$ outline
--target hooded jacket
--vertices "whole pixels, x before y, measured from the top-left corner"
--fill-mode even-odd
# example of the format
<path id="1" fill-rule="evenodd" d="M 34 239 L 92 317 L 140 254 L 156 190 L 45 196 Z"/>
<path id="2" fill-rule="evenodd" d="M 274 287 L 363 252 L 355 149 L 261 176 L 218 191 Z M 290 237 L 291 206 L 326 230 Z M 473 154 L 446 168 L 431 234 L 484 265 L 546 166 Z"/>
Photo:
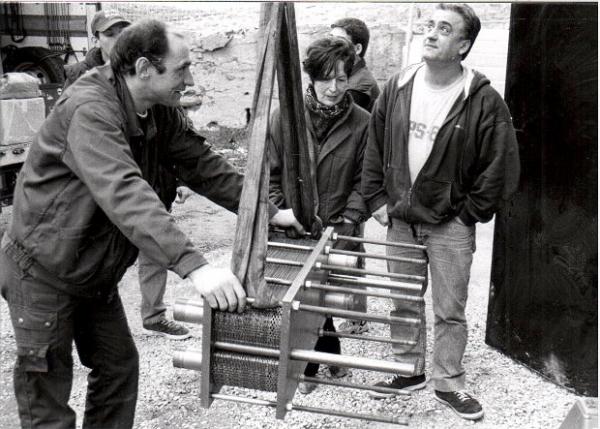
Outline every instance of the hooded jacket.
<path id="1" fill-rule="evenodd" d="M 429 157 L 412 184 L 408 164 L 409 118 L 414 75 L 423 64 L 416 64 L 397 74 L 388 81 L 374 108 L 369 127 L 369 136 L 363 168 L 362 191 L 370 211 L 374 212 L 385 204 L 390 217 L 400 219 L 408 223 L 424 223 L 439 224 L 458 216 L 464 224 L 469 225 L 490 220 L 503 199 L 508 199 L 517 187 L 520 169 L 517 143 L 511 117 L 506 105 L 498 93 L 491 87 L 488 79 L 479 72 L 468 69 L 465 86 L 437 134 Z"/>
<path id="2" fill-rule="evenodd" d="M 100 66 L 80 78 L 64 92 L 34 138 L 16 185 L 12 220 L 2 244 L 3 250 L 31 276 L 49 279 L 56 288 L 77 296 L 95 296 L 115 287 L 127 268 L 134 262 L 139 248 L 161 266 L 172 270 L 183 277 L 207 262 L 178 227 L 157 196 L 159 166 L 166 168 L 194 190 L 231 211 L 237 211 L 243 178 L 224 158 L 211 150 L 205 139 L 196 132 L 180 108 L 156 105 L 149 109 L 144 131 L 135 111 L 131 97 L 123 79 L 108 66 Z"/>

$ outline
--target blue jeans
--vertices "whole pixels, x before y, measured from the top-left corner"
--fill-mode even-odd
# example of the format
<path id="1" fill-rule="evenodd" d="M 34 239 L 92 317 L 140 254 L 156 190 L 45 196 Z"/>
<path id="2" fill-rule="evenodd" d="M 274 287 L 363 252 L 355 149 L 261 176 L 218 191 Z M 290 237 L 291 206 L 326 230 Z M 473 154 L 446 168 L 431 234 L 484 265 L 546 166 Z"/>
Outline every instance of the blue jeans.
<path id="1" fill-rule="evenodd" d="M 75 343 L 81 363 L 91 370 L 88 375 L 88 383 L 83 428 L 132 428 L 137 397 L 139 360 L 137 351 L 128 326 L 123 306 L 115 285 L 108 285 L 106 293 L 100 293 L 96 298 L 82 298 L 70 295 L 55 289 L 47 279 L 33 277 L 23 270 L 3 249 L 0 253 L 0 292 L 8 304 L 17 347 L 14 371 L 14 385 L 20 420 L 22 428 L 67 429 L 75 428 L 76 415 L 68 403 L 72 387 L 73 373 L 72 344 Z"/>
<path id="2" fill-rule="evenodd" d="M 465 386 L 465 371 L 462 364 L 462 360 L 467 341 L 467 324 L 465 314 L 471 266 L 475 249 L 475 226 L 466 226 L 458 222 L 455 218 L 443 224 L 419 224 L 411 225 L 394 218 L 388 228 L 387 241 L 427 245 L 426 250 L 393 247 L 387 246 L 387 255 L 426 259 L 428 264 L 388 261 L 389 272 L 424 276 L 427 280 L 427 265 L 430 269 L 434 320 L 434 341 L 431 379 L 435 390 L 444 391 L 462 390 Z M 419 318 L 422 323 L 418 326 L 391 325 L 391 335 L 392 339 L 410 339 L 416 341 L 416 346 L 393 345 L 394 356 L 399 360 L 415 362 L 415 375 L 422 375 L 425 370 L 426 336 L 425 303 L 417 303 L 393 300 L 395 310 L 390 313 L 395 316 Z M 420 295 L 424 296 L 427 286 L 427 281 L 423 285 Z"/>
<path id="3" fill-rule="evenodd" d="M 166 287 L 168 271 L 157 264 L 140 252 L 138 259 L 138 273 L 141 295 L 142 297 L 141 310 L 142 321 L 144 325 L 154 323 L 166 317 L 166 306 L 164 302 L 164 296 Z"/>

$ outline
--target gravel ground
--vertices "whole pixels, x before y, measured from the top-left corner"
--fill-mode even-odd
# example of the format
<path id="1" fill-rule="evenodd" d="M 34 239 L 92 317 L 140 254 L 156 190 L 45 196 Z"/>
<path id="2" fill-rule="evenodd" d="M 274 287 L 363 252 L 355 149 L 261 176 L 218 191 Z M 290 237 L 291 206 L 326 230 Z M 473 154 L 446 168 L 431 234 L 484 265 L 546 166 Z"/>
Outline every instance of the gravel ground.
<path id="1" fill-rule="evenodd" d="M 484 343 L 492 238 L 492 225 L 478 226 L 477 250 L 474 261 L 467 314 L 470 328 L 470 334 L 464 362 L 468 372 L 468 388 L 481 402 L 486 413 L 483 420 L 474 424 L 461 419 L 434 400 L 431 387 L 409 396 L 385 400 L 372 400 L 363 392 L 321 386 L 309 396 L 296 395 L 295 402 L 299 404 L 348 410 L 356 412 L 401 415 L 409 417 L 411 428 L 457 428 L 474 426 L 480 428 L 557 428 L 564 419 L 575 399 L 575 395 L 547 381 Z M 295 412 L 290 413 L 284 421 L 275 420 L 273 409 L 221 401 L 215 401 L 209 410 L 201 408 L 198 399 L 200 376 L 198 372 L 173 368 L 171 361 L 172 351 L 178 347 L 200 347 L 201 329 L 197 326 L 192 327 L 195 337 L 182 343 L 148 335 L 142 331 L 139 310 L 140 298 L 135 269 L 130 269 L 122 281 L 121 292 L 131 326 L 140 354 L 141 371 L 140 390 L 135 427 L 140 429 L 191 428 L 384 428 L 392 425 Z M 199 197 L 193 197 L 183 205 L 175 207 L 174 214 L 178 223 L 192 238 L 198 247 L 204 249 L 213 263 L 228 266 L 236 217 Z M 0 429 L 11 429 L 18 426 L 11 376 L 13 357 L 14 339 L 5 302 L 0 299 Z M 377 358 L 388 358 L 390 354 L 389 346 L 343 340 L 343 353 Z M 81 366 L 75 357 L 76 364 L 71 404 L 78 414 L 80 423 L 83 408 L 87 369 Z M 170 305 L 179 297 L 193 297 L 194 293 L 188 284 L 171 275 L 166 299 Z M 221 392 L 274 400 L 275 394 L 229 387 Z M 390 307 L 385 299 L 370 299 L 369 310 L 375 313 L 386 313 Z M 354 371 L 350 379 L 359 382 L 374 382 L 379 380 L 376 373 Z M 367 226 L 367 236 L 384 238 L 384 230 L 371 220 Z M 432 331 L 431 295 L 427 292 L 429 352 L 431 348 Z M 387 335 L 382 325 L 371 324 L 371 334 Z M 5 209 L 0 218 L 0 229 L 6 223 L 11 211 Z M 379 269 L 384 267 L 379 263 L 368 267 Z"/>

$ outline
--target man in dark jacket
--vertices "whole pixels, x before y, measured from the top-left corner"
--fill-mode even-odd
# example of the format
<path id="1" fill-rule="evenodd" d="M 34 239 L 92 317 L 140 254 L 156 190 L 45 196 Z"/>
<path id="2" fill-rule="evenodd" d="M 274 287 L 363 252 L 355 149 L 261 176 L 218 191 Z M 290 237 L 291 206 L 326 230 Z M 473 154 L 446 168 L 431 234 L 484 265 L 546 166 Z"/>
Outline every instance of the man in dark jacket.
<path id="1" fill-rule="evenodd" d="M 510 114 L 505 103 L 482 74 L 464 67 L 461 63 L 470 50 L 480 29 L 480 21 L 469 6 L 458 4 L 440 4 L 428 22 L 423 51 L 423 63 L 410 67 L 389 80 L 375 106 L 371 120 L 362 178 L 363 195 L 375 219 L 388 228 L 388 240 L 428 246 L 425 250 L 388 247 L 388 254 L 429 261 L 434 315 L 434 344 L 431 380 L 436 398 L 465 419 L 480 419 L 483 415 L 482 406 L 465 391 L 465 372 L 462 361 L 467 339 L 465 311 L 472 258 L 475 247 L 475 223 L 490 221 L 503 199 L 508 198 L 516 188 L 519 174 L 518 149 Z M 425 387 L 425 361 L 426 331 L 424 305 L 394 300 L 395 315 L 419 318 L 422 324 L 416 327 L 392 326 L 391 337 L 414 340 L 414 346 L 394 346 L 394 354 L 399 359 L 416 361 L 416 370 L 412 377 L 397 377 L 377 385 L 412 390 Z M 391 272 L 418 275 L 424 278 L 421 296 L 427 288 L 427 264 L 390 262 L 387 267 Z M 372 392 L 372 397 L 388 396 Z"/>
<path id="2" fill-rule="evenodd" d="M 164 301 L 168 274 L 166 269 L 155 263 L 141 252 L 138 259 L 138 274 L 142 301 L 140 308 L 143 327 L 147 332 L 164 336 L 170 339 L 181 340 L 189 338 L 192 334 L 186 327 L 167 318 L 166 312 L 167 308 Z M 94 16 L 91 23 L 91 29 L 98 46 L 90 51 L 83 62 L 71 65 L 65 66 L 66 80 L 65 89 L 83 75 L 93 68 L 109 62 L 109 56 L 118 37 L 124 28 L 132 24 L 120 16 L 116 15 L 107 16 L 104 11 L 99 11 Z M 164 168 L 159 166 L 159 173 L 155 190 L 169 212 L 175 198 L 179 195 L 178 202 L 183 202 L 191 193 L 187 187 L 178 185 L 176 178 Z"/>
<path id="3" fill-rule="evenodd" d="M 344 18 L 334 22 L 331 26 L 330 36 L 341 37 L 353 44 L 356 53 L 355 62 L 349 78 L 349 92 L 352 96 L 355 103 L 362 107 L 369 112 L 371 112 L 375 101 L 379 95 L 380 91 L 377 83 L 371 72 L 367 67 L 364 59 L 368 46 L 370 38 L 370 34 L 368 28 L 364 22 L 356 18 Z"/>
<path id="4" fill-rule="evenodd" d="M 83 61 L 65 66 L 65 89 L 73 83 L 82 75 L 95 67 L 102 65 L 108 62 L 109 56 L 113 46 L 123 29 L 132 24 L 129 21 L 118 15 L 108 15 L 103 11 L 98 11 L 93 18 L 90 26 L 96 46 L 87 53 Z"/>
<path id="5" fill-rule="evenodd" d="M 68 404 L 72 383 L 72 344 L 74 340 L 82 364 L 90 369 L 83 427 L 132 428 L 137 394 L 139 361 L 116 285 L 137 256 L 138 248 L 155 262 L 189 280 L 213 309 L 243 311 L 246 294 L 231 270 L 211 267 L 177 226 L 156 193 L 159 185 L 159 165 L 168 169 L 192 189 L 234 212 L 238 208 L 243 178 L 224 158 L 212 151 L 181 111 L 178 101 L 186 87 L 193 85 L 188 47 L 182 36 L 168 31 L 163 23 L 146 19 L 125 29 L 112 49 L 110 65 L 96 67 L 77 80 L 62 95 L 36 135 L 15 187 L 12 221 L 2 240 L 0 252 L 0 291 L 8 303 L 18 351 L 13 380 L 22 427 L 75 428 L 75 413 Z M 270 206 L 271 223 L 285 228 L 294 226 L 303 232 L 290 210 L 280 211 Z"/>

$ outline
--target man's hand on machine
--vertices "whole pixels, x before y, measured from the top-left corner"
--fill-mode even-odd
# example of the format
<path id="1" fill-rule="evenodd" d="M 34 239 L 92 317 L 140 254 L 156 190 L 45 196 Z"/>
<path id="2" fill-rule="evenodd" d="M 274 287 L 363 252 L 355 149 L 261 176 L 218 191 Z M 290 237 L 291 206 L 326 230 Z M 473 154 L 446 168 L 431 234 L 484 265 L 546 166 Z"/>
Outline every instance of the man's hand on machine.
<path id="1" fill-rule="evenodd" d="M 305 230 L 300 223 L 295 217 L 292 209 L 286 209 L 284 210 L 279 210 L 270 220 L 270 224 L 274 226 L 280 227 L 285 229 L 290 227 L 295 229 L 301 236 L 305 234 Z"/>
<path id="2" fill-rule="evenodd" d="M 207 264 L 191 272 L 188 277 L 192 282 L 197 290 L 207 301 L 211 308 L 223 311 L 235 311 L 242 312 L 246 304 L 246 294 L 238 279 L 229 269 L 221 268 L 217 268 Z"/>

